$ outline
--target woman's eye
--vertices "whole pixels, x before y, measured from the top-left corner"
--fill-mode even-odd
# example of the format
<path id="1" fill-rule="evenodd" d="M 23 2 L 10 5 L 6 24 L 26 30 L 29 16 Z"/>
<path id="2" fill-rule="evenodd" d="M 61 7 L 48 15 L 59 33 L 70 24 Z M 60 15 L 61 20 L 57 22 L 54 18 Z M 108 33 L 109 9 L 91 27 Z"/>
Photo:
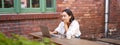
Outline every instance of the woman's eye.
<path id="1" fill-rule="evenodd" d="M 64 17 L 66 16 L 62 16 L 60 17 Z"/>
<path id="2" fill-rule="evenodd" d="M 63 17 L 64 19 L 64 16 Z"/>
<path id="3" fill-rule="evenodd" d="M 66 15 L 62 16 L 65 17 L 65 16 Z"/>

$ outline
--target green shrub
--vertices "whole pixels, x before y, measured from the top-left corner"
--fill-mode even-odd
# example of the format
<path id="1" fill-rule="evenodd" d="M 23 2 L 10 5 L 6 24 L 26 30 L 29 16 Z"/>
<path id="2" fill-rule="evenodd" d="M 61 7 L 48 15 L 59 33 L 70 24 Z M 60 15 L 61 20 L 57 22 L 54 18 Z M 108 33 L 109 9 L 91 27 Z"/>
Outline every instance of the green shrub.
<path id="1" fill-rule="evenodd" d="M 41 41 L 30 40 L 21 36 L 17 35 L 13 35 L 13 37 L 12 38 L 8 38 L 8 37 L 1 33 L 0 34 L 0 45 L 55 45 L 55 44 L 51 42 L 49 38 L 43 38 L 43 40 Z"/>

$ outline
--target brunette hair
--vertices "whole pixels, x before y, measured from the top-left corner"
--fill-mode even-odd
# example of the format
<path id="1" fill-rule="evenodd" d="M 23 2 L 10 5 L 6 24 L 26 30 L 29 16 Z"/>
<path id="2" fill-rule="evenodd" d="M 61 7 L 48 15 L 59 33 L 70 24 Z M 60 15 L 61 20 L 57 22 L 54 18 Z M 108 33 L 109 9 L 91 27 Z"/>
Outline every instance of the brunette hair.
<path id="1" fill-rule="evenodd" d="M 71 16 L 70 20 L 68 21 L 71 22 L 75 19 L 74 18 L 72 11 L 70 9 L 66 9 L 61 12 L 65 12 L 70 16 Z"/>

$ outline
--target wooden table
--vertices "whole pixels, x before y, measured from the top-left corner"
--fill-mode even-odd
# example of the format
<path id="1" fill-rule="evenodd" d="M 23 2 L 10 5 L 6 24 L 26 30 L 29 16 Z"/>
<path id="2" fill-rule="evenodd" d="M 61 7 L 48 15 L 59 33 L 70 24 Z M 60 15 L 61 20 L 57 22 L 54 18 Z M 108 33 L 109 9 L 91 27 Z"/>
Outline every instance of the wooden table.
<path id="1" fill-rule="evenodd" d="M 57 43 L 57 44 L 66 45 L 102 45 L 104 44 L 100 44 L 96 42 L 87 40 L 81 39 L 75 39 L 77 38 L 72 39 L 60 38 L 55 38 L 53 37 L 49 39 L 52 40 L 50 41 Z M 34 32 L 36 33 L 31 33 L 29 34 L 35 38 L 42 39 L 42 33 L 40 32 Z"/>
<path id="2" fill-rule="evenodd" d="M 33 39 L 42 39 L 42 32 L 34 32 L 29 34 L 31 36 L 32 36 Z"/>
<path id="3" fill-rule="evenodd" d="M 100 41 L 110 43 L 116 45 L 120 45 L 120 40 L 113 39 L 107 38 L 103 38 L 101 39 L 97 39 Z"/>
<path id="4" fill-rule="evenodd" d="M 93 41 L 92 41 L 81 39 L 75 39 L 77 38 L 72 39 L 68 39 L 62 38 L 63 39 L 57 38 L 51 38 L 51 41 L 64 45 L 104 45 Z"/>

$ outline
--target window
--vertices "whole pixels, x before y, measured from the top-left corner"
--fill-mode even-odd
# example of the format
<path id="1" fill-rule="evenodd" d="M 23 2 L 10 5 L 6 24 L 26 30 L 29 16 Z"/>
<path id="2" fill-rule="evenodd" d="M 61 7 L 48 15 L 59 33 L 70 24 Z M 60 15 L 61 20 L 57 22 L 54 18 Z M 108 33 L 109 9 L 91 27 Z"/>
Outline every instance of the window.
<path id="1" fill-rule="evenodd" d="M 1 4 L 0 3 L 0 8 L 13 8 L 13 3 L 14 5 L 13 0 L 0 0 Z"/>
<path id="2" fill-rule="evenodd" d="M 52 0 L 47 0 L 46 3 L 46 7 L 52 7 Z"/>
<path id="3" fill-rule="evenodd" d="M 0 0 L 0 13 L 38 13 L 42 12 L 40 13 L 45 12 L 55 12 L 56 6 L 55 8 L 56 4 L 56 0 Z"/>
<path id="4" fill-rule="evenodd" d="M 14 0 L 0 0 L 0 13 L 11 12 L 9 13 L 14 12 Z"/>

